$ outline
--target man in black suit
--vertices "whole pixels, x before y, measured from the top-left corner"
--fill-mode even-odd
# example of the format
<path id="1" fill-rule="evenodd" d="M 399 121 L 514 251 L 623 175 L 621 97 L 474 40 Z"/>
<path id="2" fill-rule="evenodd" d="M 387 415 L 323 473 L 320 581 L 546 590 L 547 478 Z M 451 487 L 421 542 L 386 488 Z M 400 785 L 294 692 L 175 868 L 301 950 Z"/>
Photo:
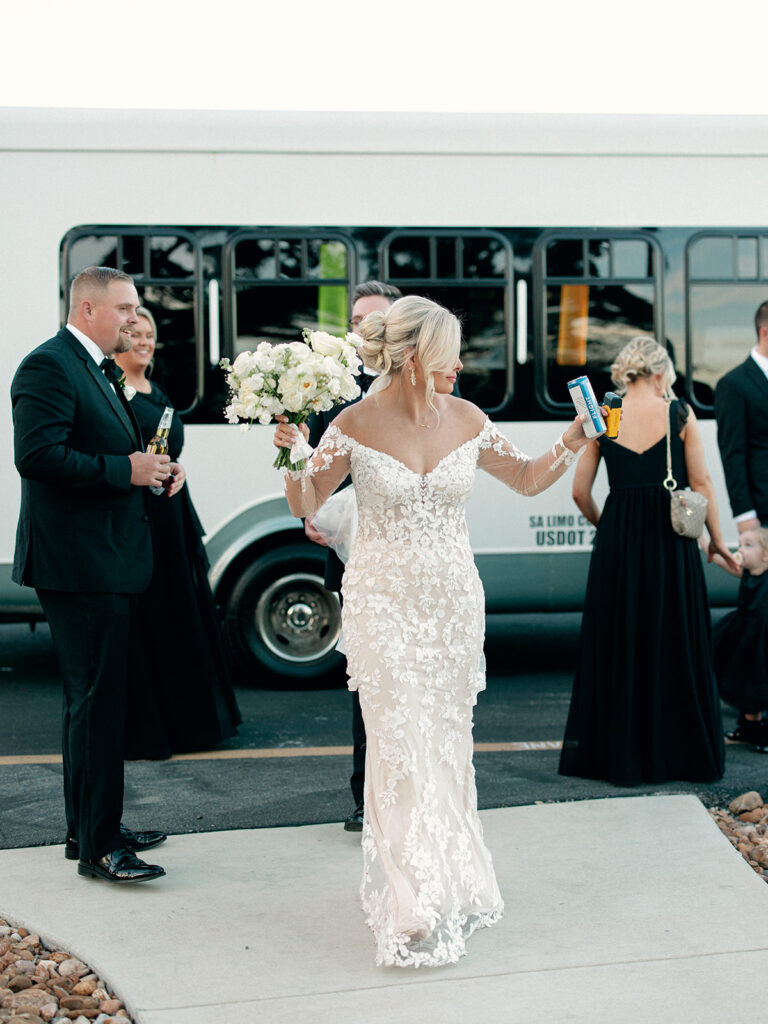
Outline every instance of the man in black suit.
<path id="1" fill-rule="evenodd" d="M 718 383 L 715 394 L 715 411 L 718 428 L 718 441 L 732 512 L 740 533 L 768 523 L 768 381 L 768 300 L 760 305 L 755 316 L 757 343 L 746 360 L 723 377 Z"/>
<path id="2" fill-rule="evenodd" d="M 366 736 L 358 692 L 352 692 L 353 771 L 350 782 L 354 803 L 354 810 L 344 823 L 345 831 L 361 831 L 363 826 L 364 806 L 364 785 Z M 385 312 L 402 293 L 396 287 L 377 281 L 368 281 L 357 286 L 353 293 L 350 326 L 355 333 L 364 317 L 375 310 Z M 340 592 L 344 565 L 333 550 L 328 548 L 324 585 L 329 591 Z M 311 420 L 309 442 L 315 448 L 326 428 L 345 406 L 337 406 L 328 412 L 315 415 Z M 325 542 L 308 517 L 305 521 L 305 533 L 310 540 L 325 546 Z M 364 366 L 359 379 L 363 396 L 374 377 Z M 342 487 L 348 486 L 351 481 L 348 477 Z M 359 398 L 347 404 L 352 406 Z"/>
<path id="3" fill-rule="evenodd" d="M 144 503 L 147 485 L 174 485 L 169 457 L 145 454 L 138 426 L 130 410 L 111 356 L 129 349 L 139 300 L 131 277 L 112 268 L 90 267 L 73 279 L 67 327 L 24 358 L 12 382 L 15 463 L 23 482 L 13 573 L 15 583 L 35 587 L 50 628 L 64 683 L 62 752 L 67 833 L 65 856 L 79 860 L 78 874 L 118 882 L 134 882 L 159 877 L 165 870 L 140 860 L 135 854 L 157 845 L 167 837 L 158 832 L 134 833 L 121 824 L 123 793 L 123 755 L 128 648 L 133 603 L 150 581 L 153 563 L 149 525 Z"/>
<path id="4" fill-rule="evenodd" d="M 721 378 L 715 391 L 715 411 L 718 428 L 718 441 L 732 513 L 740 533 L 768 525 L 768 300 L 759 306 L 755 315 L 757 343 L 746 360 Z M 768 753 L 768 721 L 762 711 L 755 713 L 740 713 L 737 728 L 726 736 L 732 740 L 751 743 L 758 753 Z"/>

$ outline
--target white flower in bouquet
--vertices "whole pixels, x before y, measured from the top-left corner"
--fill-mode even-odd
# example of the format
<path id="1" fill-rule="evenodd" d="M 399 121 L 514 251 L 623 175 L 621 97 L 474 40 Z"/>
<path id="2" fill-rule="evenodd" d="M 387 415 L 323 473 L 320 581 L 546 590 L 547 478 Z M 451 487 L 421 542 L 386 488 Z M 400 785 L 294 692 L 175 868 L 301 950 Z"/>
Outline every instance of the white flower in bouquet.
<path id="1" fill-rule="evenodd" d="M 301 424 L 314 412 L 325 411 L 359 396 L 360 389 L 355 379 L 362 365 L 356 349 L 360 339 L 351 333 L 343 339 L 324 332 L 304 330 L 304 341 L 273 345 L 262 341 L 253 352 L 241 352 L 232 363 L 224 358 L 219 364 L 226 372 L 230 400 L 224 411 L 228 423 L 241 423 L 241 429 L 247 430 L 253 422 L 269 423 L 275 416 L 285 414 L 292 423 Z M 296 458 L 286 449 L 280 449 L 274 464 L 276 468 L 304 469 L 304 458 Z"/>
<path id="2" fill-rule="evenodd" d="M 343 340 L 327 333 L 318 331 L 312 333 L 310 343 L 313 350 L 323 356 L 330 357 L 337 360 L 341 357 L 345 344 Z"/>

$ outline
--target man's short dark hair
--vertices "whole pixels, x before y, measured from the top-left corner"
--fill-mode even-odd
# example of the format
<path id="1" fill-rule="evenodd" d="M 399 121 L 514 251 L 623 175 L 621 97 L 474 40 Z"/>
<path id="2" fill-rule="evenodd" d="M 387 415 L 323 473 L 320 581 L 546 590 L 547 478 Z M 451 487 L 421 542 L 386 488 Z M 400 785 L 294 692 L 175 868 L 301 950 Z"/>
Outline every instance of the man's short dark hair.
<path id="1" fill-rule="evenodd" d="M 357 300 L 364 297 L 379 296 L 389 299 L 393 302 L 402 297 L 401 291 L 395 286 L 376 280 L 371 280 L 357 285 L 352 295 L 351 304 L 354 305 Z"/>
<path id="2" fill-rule="evenodd" d="M 70 307 L 75 308 L 81 300 L 88 292 L 94 292 L 101 295 L 106 292 L 113 281 L 126 281 L 133 285 L 133 278 L 123 271 L 114 268 L 101 266 L 89 266 L 76 275 L 71 282 L 70 293 Z"/>
<path id="3" fill-rule="evenodd" d="M 761 304 L 758 308 L 755 315 L 755 328 L 759 341 L 760 331 L 761 327 L 768 327 L 768 301 Z"/>

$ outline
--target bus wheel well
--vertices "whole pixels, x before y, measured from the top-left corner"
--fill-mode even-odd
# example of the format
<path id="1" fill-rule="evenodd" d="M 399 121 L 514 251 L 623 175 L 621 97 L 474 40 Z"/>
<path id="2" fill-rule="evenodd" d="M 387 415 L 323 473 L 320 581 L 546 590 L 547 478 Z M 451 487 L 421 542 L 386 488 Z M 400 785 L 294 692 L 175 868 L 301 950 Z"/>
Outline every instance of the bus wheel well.
<path id="1" fill-rule="evenodd" d="M 223 610 L 225 638 L 236 665 L 239 679 L 258 687 L 292 687 L 339 685 L 343 680 L 344 658 L 335 650 L 341 627 L 339 597 L 323 587 L 326 551 L 291 530 L 279 543 L 274 535 L 267 543 L 252 545 L 233 562 L 217 590 L 217 598 Z"/>

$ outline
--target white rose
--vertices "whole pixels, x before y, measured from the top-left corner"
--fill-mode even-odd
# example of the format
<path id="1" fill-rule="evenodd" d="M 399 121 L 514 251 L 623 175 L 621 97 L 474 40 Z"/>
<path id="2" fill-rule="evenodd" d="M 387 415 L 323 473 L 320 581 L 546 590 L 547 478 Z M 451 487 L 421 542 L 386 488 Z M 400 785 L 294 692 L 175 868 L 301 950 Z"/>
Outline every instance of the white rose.
<path id="1" fill-rule="evenodd" d="M 342 353 L 343 345 L 342 341 L 338 338 L 331 335 L 326 332 L 316 331 L 310 333 L 310 344 L 313 350 L 323 356 L 328 356 L 334 359 L 338 359 Z"/>
<path id="2" fill-rule="evenodd" d="M 303 410 L 305 401 L 304 395 L 298 391 L 293 391 L 288 394 L 283 396 L 284 403 L 286 411 L 295 412 L 300 412 Z"/>
<path id="3" fill-rule="evenodd" d="M 286 347 L 288 349 L 292 356 L 290 364 L 292 365 L 307 358 L 312 352 L 304 342 L 289 342 Z"/>

